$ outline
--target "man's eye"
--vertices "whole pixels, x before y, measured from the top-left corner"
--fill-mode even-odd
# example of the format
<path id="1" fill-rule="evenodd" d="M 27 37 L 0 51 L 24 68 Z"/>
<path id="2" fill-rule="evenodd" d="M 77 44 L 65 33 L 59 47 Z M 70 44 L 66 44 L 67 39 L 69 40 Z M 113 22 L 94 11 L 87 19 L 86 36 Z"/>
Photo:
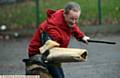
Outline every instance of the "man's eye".
<path id="1" fill-rule="evenodd" d="M 77 18 L 70 17 L 72 18 L 69 19 L 73 20 L 77 20 Z"/>
<path id="2" fill-rule="evenodd" d="M 72 20 L 74 20 L 74 18 L 69 18 Z"/>

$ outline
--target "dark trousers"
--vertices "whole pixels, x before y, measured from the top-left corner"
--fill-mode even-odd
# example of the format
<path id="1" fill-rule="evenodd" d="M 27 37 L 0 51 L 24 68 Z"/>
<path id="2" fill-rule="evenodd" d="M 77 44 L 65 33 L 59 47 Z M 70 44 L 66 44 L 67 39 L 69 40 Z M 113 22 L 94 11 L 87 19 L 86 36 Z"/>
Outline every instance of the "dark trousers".
<path id="1" fill-rule="evenodd" d="M 57 65 L 49 65 L 48 63 L 47 68 L 49 72 L 52 76 L 54 78 L 65 78 L 64 75 L 62 67 Z"/>

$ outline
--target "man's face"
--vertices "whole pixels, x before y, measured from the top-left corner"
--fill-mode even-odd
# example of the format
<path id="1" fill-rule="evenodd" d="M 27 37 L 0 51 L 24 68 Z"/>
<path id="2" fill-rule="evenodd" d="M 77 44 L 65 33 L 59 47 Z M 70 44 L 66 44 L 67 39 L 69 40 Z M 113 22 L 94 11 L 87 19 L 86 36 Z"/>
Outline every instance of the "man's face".
<path id="1" fill-rule="evenodd" d="M 70 10 L 68 14 L 64 14 L 65 18 L 65 20 L 68 24 L 69 27 L 72 27 L 73 25 L 73 24 L 77 23 L 80 15 L 80 11 L 76 12 L 77 11 Z"/>

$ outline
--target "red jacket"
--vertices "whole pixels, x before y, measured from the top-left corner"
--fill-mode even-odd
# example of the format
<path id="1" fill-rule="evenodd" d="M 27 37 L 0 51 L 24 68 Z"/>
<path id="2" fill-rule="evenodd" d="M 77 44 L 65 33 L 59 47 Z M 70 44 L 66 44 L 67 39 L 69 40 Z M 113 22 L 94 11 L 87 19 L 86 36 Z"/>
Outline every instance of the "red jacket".
<path id="1" fill-rule="evenodd" d="M 39 50 L 39 49 L 42 45 L 41 38 L 41 33 L 42 31 L 46 31 L 53 40 L 58 42 L 59 44 L 60 42 L 60 47 L 62 47 L 66 48 L 68 46 L 70 39 L 71 35 L 76 36 L 74 37 L 78 40 L 83 38 L 84 34 L 85 33 L 81 32 L 77 24 L 74 24 L 73 28 L 71 29 L 70 29 L 64 19 L 63 12 L 64 14 L 64 10 L 62 9 L 56 11 L 48 10 L 47 15 L 48 13 L 48 17 L 47 20 L 46 20 L 40 25 L 39 26 L 39 27 L 36 31 L 29 45 L 28 52 L 29 52 L 29 56 L 30 56 L 40 53 Z"/>

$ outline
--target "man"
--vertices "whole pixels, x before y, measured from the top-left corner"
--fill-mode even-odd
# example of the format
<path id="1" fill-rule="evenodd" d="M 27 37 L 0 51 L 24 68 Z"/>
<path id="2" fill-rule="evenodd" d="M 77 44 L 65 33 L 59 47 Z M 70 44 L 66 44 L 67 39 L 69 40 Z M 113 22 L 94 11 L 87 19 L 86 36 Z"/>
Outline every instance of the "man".
<path id="1" fill-rule="evenodd" d="M 60 44 L 60 47 L 67 48 L 68 45 L 70 40 L 71 35 L 73 35 L 77 40 L 85 42 L 87 45 L 88 41 L 86 41 L 90 38 L 88 37 L 82 32 L 80 30 L 77 24 L 79 17 L 81 13 L 80 7 L 79 4 L 78 4 L 74 2 L 71 2 L 67 3 L 64 9 L 56 10 L 58 11 L 48 10 L 47 14 L 48 16 L 48 18 L 41 24 L 40 25 L 36 31 L 29 45 L 29 50 L 28 48 L 29 53 L 29 57 L 32 58 L 37 58 L 37 55 L 41 55 L 40 51 L 39 53 L 39 48 L 44 45 L 43 41 L 45 40 L 42 38 L 43 34 L 43 32 L 46 32 L 48 34 L 49 38 L 53 40 L 54 41 L 55 41 Z M 61 64 L 51 64 L 45 63 L 46 66 L 48 70 L 53 77 L 54 78 L 64 78 L 64 74 L 62 68 L 61 69 Z"/>

